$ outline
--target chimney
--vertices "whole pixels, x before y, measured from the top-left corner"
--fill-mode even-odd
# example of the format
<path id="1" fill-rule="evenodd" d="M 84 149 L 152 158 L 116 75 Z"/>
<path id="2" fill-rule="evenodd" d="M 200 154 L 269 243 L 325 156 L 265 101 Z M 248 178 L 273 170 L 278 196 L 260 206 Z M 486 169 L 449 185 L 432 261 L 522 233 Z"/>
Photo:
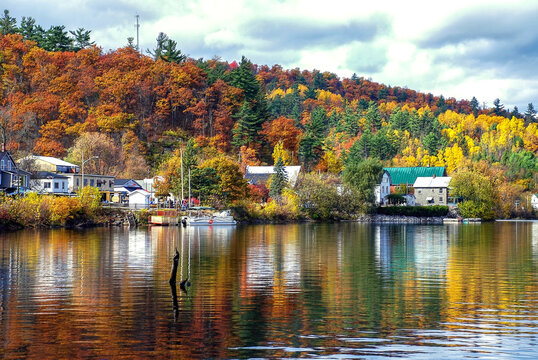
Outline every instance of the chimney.
<path id="1" fill-rule="evenodd" d="M 6 151 L 5 147 L 5 143 L 2 143 L 1 149 L 3 153 L 4 152 Z"/>
<path id="2" fill-rule="evenodd" d="M 433 174 L 433 178 L 436 178 L 436 174 Z"/>

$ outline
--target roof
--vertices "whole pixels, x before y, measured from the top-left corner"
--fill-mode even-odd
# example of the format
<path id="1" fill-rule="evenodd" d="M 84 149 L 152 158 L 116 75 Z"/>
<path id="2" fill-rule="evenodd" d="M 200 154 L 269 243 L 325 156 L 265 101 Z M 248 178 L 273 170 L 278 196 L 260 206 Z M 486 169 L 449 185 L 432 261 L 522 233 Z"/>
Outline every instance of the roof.
<path id="1" fill-rule="evenodd" d="M 246 172 L 245 176 L 251 183 L 256 184 L 267 182 L 270 177 L 274 172 L 274 166 L 247 166 Z M 301 166 L 284 166 L 288 179 L 292 186 L 294 186 L 297 180 L 299 173 L 301 169 Z"/>
<path id="2" fill-rule="evenodd" d="M 451 180 L 451 177 L 418 177 L 415 182 L 413 186 L 415 188 L 446 188 L 448 187 Z"/>
<path id="3" fill-rule="evenodd" d="M 134 194 L 141 194 L 145 196 L 150 196 L 151 194 L 151 193 L 143 189 L 136 189 L 136 190 L 129 192 L 128 195 L 130 196 Z"/>
<path id="4" fill-rule="evenodd" d="M 387 171 L 391 178 L 391 185 L 414 184 L 418 177 L 433 177 L 434 175 L 437 177 L 442 177 L 447 175 L 445 167 L 388 167 L 383 169 Z"/>
<path id="5" fill-rule="evenodd" d="M 63 166 L 78 167 L 78 165 L 67 162 L 57 158 L 45 156 L 38 156 L 34 155 L 33 158 L 35 158 L 37 160 L 41 160 L 52 164 L 55 165 Z"/>
<path id="6" fill-rule="evenodd" d="M 116 188 L 116 186 L 120 187 L 122 186 L 131 187 L 141 188 L 143 187 L 134 180 L 132 179 L 115 179 L 114 184 Z"/>
<path id="7" fill-rule="evenodd" d="M 53 178 L 60 179 L 68 179 L 68 177 L 58 174 L 50 172 L 44 171 L 38 171 L 32 177 L 32 178 L 37 179 L 49 179 Z"/>

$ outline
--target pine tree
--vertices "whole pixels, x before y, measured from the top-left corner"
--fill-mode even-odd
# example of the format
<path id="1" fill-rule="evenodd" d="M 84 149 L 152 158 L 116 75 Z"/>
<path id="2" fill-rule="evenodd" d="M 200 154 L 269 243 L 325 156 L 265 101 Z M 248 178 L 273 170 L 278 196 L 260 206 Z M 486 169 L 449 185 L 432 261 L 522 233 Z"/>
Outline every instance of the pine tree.
<path id="1" fill-rule="evenodd" d="M 529 103 L 526 111 L 524 115 L 525 115 L 525 119 L 527 123 L 530 123 L 535 121 L 535 117 L 537 113 L 537 112 L 534 108 L 533 104 L 531 103 Z"/>
<path id="2" fill-rule="evenodd" d="M 5 9 L 7 10 L 4 10 L 4 15 L 0 20 L 0 35 L 6 35 L 16 33 L 18 32 L 17 23 L 16 18 L 11 17 L 9 14 L 9 10 Z"/>
<path id="3" fill-rule="evenodd" d="M 232 71 L 230 84 L 233 86 L 242 89 L 246 100 L 249 102 L 255 99 L 258 95 L 260 91 L 260 85 L 256 79 L 254 74 L 252 70 L 252 64 L 247 58 L 243 56 L 240 64 L 237 68 Z"/>
<path id="4" fill-rule="evenodd" d="M 368 109 L 365 118 L 368 125 L 373 129 L 379 130 L 381 128 L 382 124 L 382 117 L 375 102 L 371 101 L 368 107 Z"/>
<path id="5" fill-rule="evenodd" d="M 498 116 L 503 116 L 504 114 L 504 105 L 502 104 L 501 103 L 499 98 L 496 98 L 493 102 L 494 108 L 492 109 L 494 114 Z"/>
<path id="6" fill-rule="evenodd" d="M 51 26 L 46 32 L 44 41 L 43 48 L 48 51 L 73 51 L 73 39 L 69 37 L 67 31 L 65 31 L 65 26 Z"/>
<path id="7" fill-rule="evenodd" d="M 479 103 L 477 99 L 473 95 L 473 97 L 470 102 L 470 106 L 473 113 L 476 118 L 479 108 Z"/>
<path id="8" fill-rule="evenodd" d="M 288 183 L 288 179 L 287 175 L 282 158 L 279 157 L 274 167 L 274 172 L 271 179 L 270 190 L 270 196 L 274 199 L 279 200 L 281 196 L 283 191 L 286 187 Z"/>
<path id="9" fill-rule="evenodd" d="M 86 30 L 83 28 L 79 28 L 75 31 L 70 31 L 70 32 L 74 37 L 74 43 L 73 50 L 76 51 L 89 47 L 95 44 L 95 43 L 90 41 L 90 36 L 91 30 Z"/>

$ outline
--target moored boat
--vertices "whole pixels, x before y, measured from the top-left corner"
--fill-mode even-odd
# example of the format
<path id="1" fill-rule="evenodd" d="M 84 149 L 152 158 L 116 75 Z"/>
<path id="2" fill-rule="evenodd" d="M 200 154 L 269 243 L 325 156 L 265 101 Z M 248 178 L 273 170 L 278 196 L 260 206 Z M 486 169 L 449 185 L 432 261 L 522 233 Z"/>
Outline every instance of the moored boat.
<path id="1" fill-rule="evenodd" d="M 198 225 L 208 226 L 213 225 L 236 225 L 237 221 L 232 217 L 230 210 L 224 210 L 224 211 L 212 213 L 206 213 L 190 214 L 182 218 L 182 224 L 187 225 L 193 226 Z"/>

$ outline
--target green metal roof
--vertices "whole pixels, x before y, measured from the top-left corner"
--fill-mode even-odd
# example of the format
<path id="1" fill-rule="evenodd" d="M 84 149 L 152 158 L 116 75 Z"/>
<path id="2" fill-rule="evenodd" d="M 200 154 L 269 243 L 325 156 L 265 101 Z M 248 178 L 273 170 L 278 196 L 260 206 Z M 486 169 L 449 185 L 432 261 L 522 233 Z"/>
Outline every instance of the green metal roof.
<path id="1" fill-rule="evenodd" d="M 382 168 L 390 174 L 391 180 L 391 185 L 395 185 L 408 184 L 413 185 L 417 177 L 430 177 L 435 176 L 439 177 L 443 176 L 447 176 L 445 167 L 394 167 L 390 168 Z"/>

